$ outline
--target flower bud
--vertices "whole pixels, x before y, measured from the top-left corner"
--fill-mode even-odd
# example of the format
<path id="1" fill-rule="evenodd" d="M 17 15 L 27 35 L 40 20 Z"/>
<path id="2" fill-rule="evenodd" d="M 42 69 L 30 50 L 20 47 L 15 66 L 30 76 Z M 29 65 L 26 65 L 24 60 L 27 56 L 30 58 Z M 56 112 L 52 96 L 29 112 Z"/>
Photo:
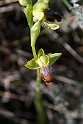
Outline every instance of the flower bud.
<path id="1" fill-rule="evenodd" d="M 45 65 L 40 68 L 40 72 L 41 78 L 46 82 L 44 83 L 49 84 L 55 82 L 55 80 L 54 71 L 52 67 L 48 65 Z"/>

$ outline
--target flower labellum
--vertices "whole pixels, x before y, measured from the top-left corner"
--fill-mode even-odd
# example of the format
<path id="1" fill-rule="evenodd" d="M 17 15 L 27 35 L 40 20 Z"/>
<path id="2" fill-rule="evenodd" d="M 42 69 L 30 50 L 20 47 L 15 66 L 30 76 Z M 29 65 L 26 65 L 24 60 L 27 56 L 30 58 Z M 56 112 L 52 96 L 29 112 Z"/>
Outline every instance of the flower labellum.
<path id="1" fill-rule="evenodd" d="M 57 22 L 55 21 L 60 22 L 62 18 L 61 15 L 56 12 L 54 12 L 54 11 L 50 9 L 50 10 L 45 9 L 44 11 L 44 15 L 47 21 L 52 22 Z"/>
<path id="2" fill-rule="evenodd" d="M 41 78 L 46 82 L 44 83 L 49 84 L 55 82 L 55 80 L 54 71 L 52 67 L 48 65 L 45 65 L 40 68 L 40 72 Z"/>

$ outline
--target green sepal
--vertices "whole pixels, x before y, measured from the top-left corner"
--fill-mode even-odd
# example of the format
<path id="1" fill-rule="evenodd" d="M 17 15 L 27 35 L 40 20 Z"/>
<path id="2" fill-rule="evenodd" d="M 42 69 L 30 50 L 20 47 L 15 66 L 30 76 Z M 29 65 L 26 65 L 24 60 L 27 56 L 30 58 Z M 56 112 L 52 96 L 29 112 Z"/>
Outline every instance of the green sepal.
<path id="1" fill-rule="evenodd" d="M 33 11 L 34 21 L 39 20 L 39 21 L 43 21 L 44 17 L 44 10 L 47 9 L 48 9 L 48 3 L 41 1 L 39 1 L 35 3 L 33 7 Z"/>
<path id="2" fill-rule="evenodd" d="M 40 21 L 44 19 L 44 12 L 40 11 L 38 11 L 34 10 L 33 13 L 34 19 L 33 17 L 34 21 L 35 22 L 39 20 Z"/>
<path id="3" fill-rule="evenodd" d="M 44 3 L 49 3 L 49 0 L 37 0 L 39 1 L 46 2 Z"/>
<path id="4" fill-rule="evenodd" d="M 57 24 L 55 24 L 44 22 L 45 26 L 50 29 L 55 30 L 59 28 L 59 25 Z"/>
<path id="5" fill-rule="evenodd" d="M 33 20 L 32 9 L 33 9 L 31 4 L 28 4 L 26 8 L 24 10 L 28 23 L 29 27 L 31 28 L 33 24 Z"/>
<path id="6" fill-rule="evenodd" d="M 19 0 L 19 3 L 23 6 L 27 6 L 27 4 L 32 4 L 32 1 L 30 0 Z"/>
<path id="7" fill-rule="evenodd" d="M 50 52 L 47 56 L 49 57 L 49 65 L 50 65 L 54 64 L 57 59 L 63 54 L 61 53 L 56 53 L 52 54 Z"/>
<path id="8" fill-rule="evenodd" d="M 45 65 L 49 63 L 49 57 L 46 55 L 44 55 L 39 58 L 43 66 L 44 65 Z"/>
<path id="9" fill-rule="evenodd" d="M 38 21 L 32 26 L 31 31 L 31 46 L 34 46 L 36 42 L 38 35 L 39 37 L 40 29 L 40 23 L 41 25 L 40 21 Z"/>
<path id="10" fill-rule="evenodd" d="M 28 61 L 26 65 L 25 66 L 30 69 L 34 69 L 32 70 L 36 69 L 40 68 L 40 67 L 37 61 L 39 60 L 34 58 L 32 60 Z"/>
<path id="11" fill-rule="evenodd" d="M 41 48 L 38 52 L 38 58 L 40 58 L 40 57 L 45 55 L 44 50 Z"/>
<path id="12" fill-rule="evenodd" d="M 33 7 L 33 10 L 40 11 L 41 11 L 48 8 L 48 4 L 45 2 L 39 1 L 35 3 Z"/>

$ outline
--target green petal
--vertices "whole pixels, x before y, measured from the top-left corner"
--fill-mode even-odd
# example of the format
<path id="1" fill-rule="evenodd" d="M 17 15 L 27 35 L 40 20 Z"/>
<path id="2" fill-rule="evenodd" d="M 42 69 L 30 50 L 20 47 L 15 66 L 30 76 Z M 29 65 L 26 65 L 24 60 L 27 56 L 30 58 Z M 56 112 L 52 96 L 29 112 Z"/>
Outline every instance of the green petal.
<path id="1" fill-rule="evenodd" d="M 31 0 L 19 0 L 19 3 L 23 6 L 27 6 L 27 4 L 31 4 L 32 3 Z"/>
<path id="2" fill-rule="evenodd" d="M 36 69 L 40 68 L 39 64 L 37 63 L 38 59 L 33 58 L 32 60 L 28 61 L 26 65 L 25 66 L 30 69 Z"/>
<path id="3" fill-rule="evenodd" d="M 45 55 L 44 50 L 41 48 L 38 52 L 38 58 L 39 58 L 44 55 Z"/>
<path id="4" fill-rule="evenodd" d="M 50 29 L 55 30 L 59 28 L 59 25 L 57 24 L 55 24 L 44 22 L 45 26 Z"/>
<path id="5" fill-rule="evenodd" d="M 43 65 L 45 65 L 49 63 L 49 57 L 47 55 L 43 55 L 45 56 L 42 56 L 39 58 Z"/>
<path id="6" fill-rule="evenodd" d="M 61 53 L 56 53 L 52 54 L 50 52 L 47 56 L 49 57 L 49 65 L 50 65 L 54 64 L 57 59 L 63 54 Z"/>

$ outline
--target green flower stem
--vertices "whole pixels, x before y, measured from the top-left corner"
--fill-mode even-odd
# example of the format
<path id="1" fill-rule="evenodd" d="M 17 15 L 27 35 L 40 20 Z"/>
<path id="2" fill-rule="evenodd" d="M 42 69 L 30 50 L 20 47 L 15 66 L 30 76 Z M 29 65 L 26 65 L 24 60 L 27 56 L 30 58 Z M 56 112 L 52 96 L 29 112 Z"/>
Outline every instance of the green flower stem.
<path id="1" fill-rule="evenodd" d="M 71 10 L 71 11 L 75 16 L 76 13 L 75 8 L 74 10 L 70 4 L 69 4 L 67 0 L 62 0 L 62 1 L 69 10 Z"/>
<path id="2" fill-rule="evenodd" d="M 35 46 L 32 46 L 32 51 L 34 58 L 38 58 L 37 57 Z"/>
<path id="3" fill-rule="evenodd" d="M 35 105 L 37 113 L 37 123 L 40 124 L 46 124 L 46 115 L 43 107 L 41 94 L 40 89 L 41 80 L 40 75 L 40 69 L 37 69 L 37 75 L 36 82 L 37 80 L 36 89 L 36 94 Z"/>

